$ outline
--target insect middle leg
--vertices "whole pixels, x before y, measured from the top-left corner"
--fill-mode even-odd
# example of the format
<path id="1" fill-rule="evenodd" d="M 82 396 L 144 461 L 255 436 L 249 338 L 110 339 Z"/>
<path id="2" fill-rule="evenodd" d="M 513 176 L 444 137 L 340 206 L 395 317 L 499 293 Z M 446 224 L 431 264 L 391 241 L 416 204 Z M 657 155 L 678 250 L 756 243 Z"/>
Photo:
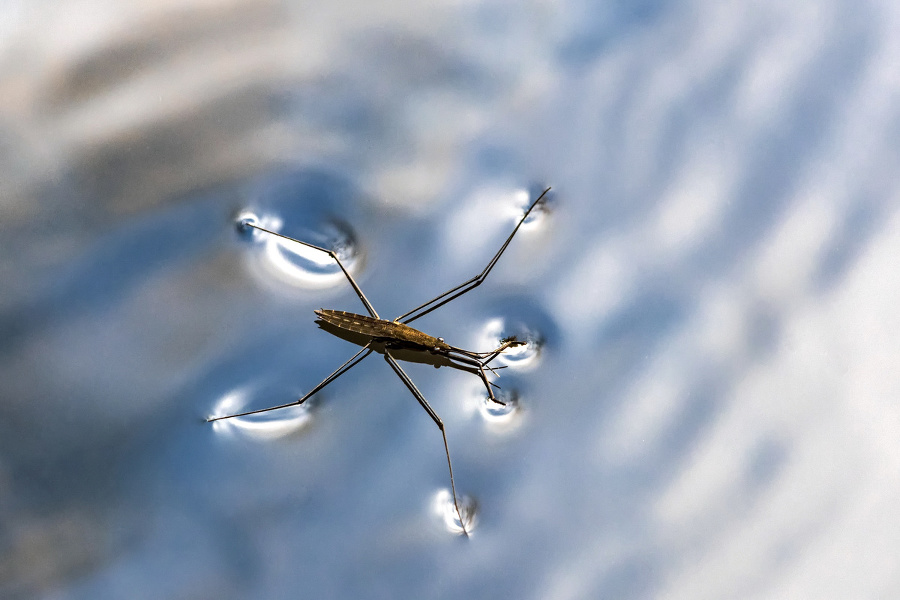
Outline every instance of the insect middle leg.
<path id="1" fill-rule="evenodd" d="M 389 350 L 385 349 L 384 358 L 429 415 L 441 431 L 443 439 L 450 477 L 451 489 L 454 505 L 464 535 L 468 536 L 465 519 L 460 508 L 455 487 L 453 472 L 445 428 L 443 422 L 396 360 L 391 355 Z"/>

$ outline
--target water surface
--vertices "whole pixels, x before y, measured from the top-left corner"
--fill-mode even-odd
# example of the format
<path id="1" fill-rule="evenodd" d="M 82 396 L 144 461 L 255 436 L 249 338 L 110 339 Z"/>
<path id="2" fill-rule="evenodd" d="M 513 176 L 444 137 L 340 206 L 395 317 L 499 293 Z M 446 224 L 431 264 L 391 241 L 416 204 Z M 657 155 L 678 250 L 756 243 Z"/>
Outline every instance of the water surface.
<path id="1" fill-rule="evenodd" d="M 899 593 L 892 557 L 900 550 L 900 533 L 889 518 L 898 500 L 898 298 L 897 8 L 887 3 L 764 2 L 734 7 L 698 0 L 685 2 L 423 5 L 412 3 L 318 5 L 298 3 L 9 3 L 0 8 L 0 278 L 0 596 L 12 598 L 598 598 L 893 597 Z M 514 333 L 531 344 L 497 360 L 505 408 L 485 402 L 484 385 L 473 374 L 411 363 L 406 370 L 445 423 L 457 486 L 478 515 L 470 538 L 460 537 L 447 513 L 449 482 L 440 431 L 379 356 L 372 355 L 301 408 L 211 426 L 208 416 L 280 404 L 303 395 L 358 350 L 315 326 L 313 309 L 364 310 L 338 269 L 324 257 L 236 227 L 243 218 L 338 252 L 380 314 L 390 319 L 482 271 L 529 202 L 547 184 L 555 188 L 547 206 L 526 223 L 483 286 L 415 322 L 424 332 L 479 351 Z"/>

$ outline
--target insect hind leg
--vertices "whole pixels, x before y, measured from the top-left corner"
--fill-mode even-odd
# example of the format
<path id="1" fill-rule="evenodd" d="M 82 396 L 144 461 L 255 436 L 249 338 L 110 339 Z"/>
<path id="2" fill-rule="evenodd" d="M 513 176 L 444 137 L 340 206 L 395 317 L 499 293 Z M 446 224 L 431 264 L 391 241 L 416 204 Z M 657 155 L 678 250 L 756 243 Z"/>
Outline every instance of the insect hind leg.
<path id="1" fill-rule="evenodd" d="M 533 209 L 543 200 L 551 188 L 547 187 L 528 208 L 506 240 L 481 273 L 435 297 L 421 305 L 399 316 L 394 320 L 407 324 L 433 311 L 447 303 L 463 295 L 478 286 L 485 280 Z"/>

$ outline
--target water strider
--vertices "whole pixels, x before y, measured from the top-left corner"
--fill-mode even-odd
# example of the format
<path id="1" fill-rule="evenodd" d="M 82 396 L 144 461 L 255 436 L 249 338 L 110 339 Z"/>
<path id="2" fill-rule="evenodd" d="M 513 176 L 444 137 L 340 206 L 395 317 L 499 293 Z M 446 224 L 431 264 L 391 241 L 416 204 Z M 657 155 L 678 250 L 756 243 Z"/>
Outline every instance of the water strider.
<path id="1" fill-rule="evenodd" d="M 494 395 L 486 371 L 496 372 L 489 364 L 506 349 L 526 344 L 512 337 L 502 340 L 496 349 L 486 352 L 474 352 L 449 345 L 441 337 L 433 337 L 410 326 L 410 323 L 470 291 L 482 283 L 493 268 L 525 220 L 551 189 L 547 187 L 528 208 L 506 240 L 481 273 L 392 320 L 381 318 L 334 251 L 276 233 L 245 220 L 238 223 L 241 228 L 250 227 L 326 253 L 337 263 L 370 315 L 361 315 L 342 311 L 321 309 L 314 311 L 322 328 L 335 335 L 362 345 L 360 350 L 310 391 L 297 400 L 286 404 L 224 416 L 210 417 L 209 422 L 261 413 L 301 404 L 374 352 L 379 352 L 442 432 L 448 466 L 454 506 L 463 534 L 467 535 L 466 522 L 458 503 L 445 427 L 442 421 L 397 361 L 427 362 L 436 366 L 448 366 L 474 373 L 482 380 L 492 401 L 502 404 Z"/>

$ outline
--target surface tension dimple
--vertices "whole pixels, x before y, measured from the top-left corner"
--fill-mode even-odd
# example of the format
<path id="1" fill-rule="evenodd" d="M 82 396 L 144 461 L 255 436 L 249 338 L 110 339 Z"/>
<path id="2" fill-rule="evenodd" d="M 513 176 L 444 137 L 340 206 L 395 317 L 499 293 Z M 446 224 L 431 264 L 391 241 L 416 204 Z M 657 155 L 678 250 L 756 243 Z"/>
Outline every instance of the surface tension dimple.
<path id="1" fill-rule="evenodd" d="M 477 504 L 474 499 L 468 496 L 464 496 L 459 499 L 459 511 L 454 503 L 452 494 L 449 489 L 441 489 L 432 498 L 432 511 L 444 525 L 448 532 L 458 535 L 464 533 L 471 534 L 477 525 Z"/>
<path id="2" fill-rule="evenodd" d="M 252 225 L 280 233 L 284 228 L 283 220 L 273 215 L 260 216 L 248 211 L 240 214 L 236 220 L 236 228 L 242 237 L 261 247 L 261 252 L 254 255 L 253 266 L 265 274 L 267 280 L 273 278 L 296 287 L 310 289 L 320 289 L 338 286 L 345 282 L 344 275 L 338 264 L 327 254 L 315 248 L 255 229 Z M 348 270 L 355 270 L 360 255 L 354 234 L 346 224 L 332 222 L 325 222 L 318 227 L 318 237 L 323 239 L 321 243 L 325 249 L 333 251 Z"/>
<path id="3" fill-rule="evenodd" d="M 496 394 L 498 402 L 492 400 L 484 394 L 480 394 L 479 412 L 488 424 L 499 427 L 510 425 L 516 417 L 520 410 L 519 403 L 519 393 L 514 389 L 504 389 Z"/>
<path id="4" fill-rule="evenodd" d="M 302 404 L 274 412 L 255 414 L 214 421 L 212 425 L 214 431 L 218 434 L 234 436 L 238 435 L 259 439 L 277 439 L 293 434 L 307 426 L 312 419 L 310 405 Z M 229 391 L 220 398 L 214 406 L 211 417 L 239 412 L 249 405 L 254 403 L 254 397 L 258 396 L 257 390 L 243 388 Z"/>
<path id="5" fill-rule="evenodd" d="M 499 317 L 488 320 L 483 326 L 478 339 L 479 346 L 487 347 L 514 336 L 517 340 L 525 342 L 525 344 L 510 348 L 499 356 L 496 361 L 511 368 L 524 371 L 532 369 L 538 364 L 544 343 L 544 336 L 537 330 L 522 322 L 509 322 L 504 318 Z"/>

